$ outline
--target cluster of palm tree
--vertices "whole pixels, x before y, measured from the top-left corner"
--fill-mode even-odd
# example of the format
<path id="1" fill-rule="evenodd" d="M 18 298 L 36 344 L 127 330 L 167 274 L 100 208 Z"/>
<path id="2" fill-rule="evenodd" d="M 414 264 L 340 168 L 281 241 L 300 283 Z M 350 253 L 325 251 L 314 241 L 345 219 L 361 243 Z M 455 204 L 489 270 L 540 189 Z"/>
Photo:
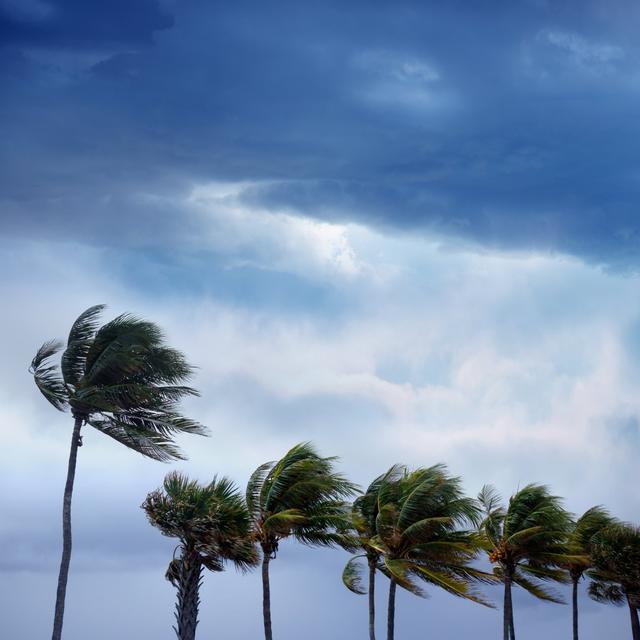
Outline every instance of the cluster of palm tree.
<path id="1" fill-rule="evenodd" d="M 174 631 L 180 640 L 195 640 L 204 569 L 219 573 L 229 562 L 243 572 L 262 564 L 264 639 L 272 640 L 270 563 L 277 557 L 280 541 L 290 538 L 309 546 L 340 547 L 352 553 L 341 576 L 346 587 L 357 594 L 368 594 L 370 640 L 375 640 L 375 591 L 378 572 L 388 580 L 387 640 L 394 639 L 396 591 L 399 587 L 420 597 L 436 586 L 457 597 L 493 608 L 481 585 L 501 584 L 504 592 L 503 640 L 515 640 L 512 588 L 516 585 L 542 601 L 564 601 L 548 584 L 572 584 L 573 638 L 578 640 L 578 584 L 587 576 L 590 596 L 596 600 L 629 607 L 633 640 L 640 640 L 640 528 L 616 520 L 603 507 L 593 507 L 576 520 L 564 508 L 561 500 L 542 485 L 530 484 L 513 494 L 506 505 L 491 486 L 485 486 L 476 499 L 464 496 L 460 478 L 452 476 L 443 464 L 414 469 L 397 464 L 375 479 L 364 492 L 335 470 L 336 458 L 320 456 L 310 443 L 294 445 L 280 460 L 260 465 L 250 477 L 244 495 L 230 479 L 216 477 L 204 486 L 174 471 L 166 476 L 163 487 L 150 493 L 142 505 L 150 522 L 164 534 L 179 541 L 165 575 L 177 591 Z M 66 345 L 49 341 L 38 350 L 31 367 L 37 387 L 55 408 L 72 412 L 73 428 L 63 506 L 63 546 L 54 619 L 53 640 L 61 638 L 71 547 L 71 502 L 78 449 L 82 444 L 81 428 L 87 424 L 147 457 L 164 461 L 183 458 L 173 441 L 177 433 L 206 434 L 204 427 L 179 413 L 178 400 L 198 392 L 184 384 L 193 371 L 181 353 L 166 346 L 161 331 L 152 323 L 124 314 L 99 328 L 98 320 L 102 305 L 87 309 L 73 324 Z M 50 359 L 64 347 L 59 368 Z"/>

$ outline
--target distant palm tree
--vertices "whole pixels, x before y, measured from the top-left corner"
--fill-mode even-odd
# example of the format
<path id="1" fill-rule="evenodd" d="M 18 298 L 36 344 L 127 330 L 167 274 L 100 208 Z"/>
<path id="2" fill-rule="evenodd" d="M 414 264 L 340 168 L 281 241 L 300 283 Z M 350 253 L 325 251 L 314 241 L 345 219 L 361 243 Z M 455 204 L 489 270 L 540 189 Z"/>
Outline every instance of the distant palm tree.
<path id="1" fill-rule="evenodd" d="M 376 522 L 376 534 L 368 544 L 382 556 L 380 569 L 390 580 L 387 628 L 387 640 L 393 640 L 395 623 L 395 598 L 397 585 L 416 595 L 424 595 L 419 582 L 441 588 L 453 595 L 491 606 L 475 589 L 473 583 L 478 581 L 495 582 L 494 577 L 472 566 L 471 563 L 480 551 L 476 532 L 459 529 L 466 525 L 476 525 L 479 520 L 479 509 L 475 501 L 463 495 L 460 479 L 449 475 L 444 464 L 403 473 L 398 479 L 392 478 L 382 481 L 379 489 Z"/>
<path id="2" fill-rule="evenodd" d="M 376 526 L 378 511 L 378 498 L 380 490 L 385 482 L 396 481 L 404 471 L 404 467 L 396 464 L 385 473 L 376 478 L 369 486 L 363 495 L 358 497 L 352 505 L 351 518 L 351 525 L 355 533 L 358 549 L 365 553 L 353 557 L 347 562 L 342 576 L 345 586 L 353 592 L 362 595 L 368 592 L 369 620 L 369 640 L 375 640 L 375 574 L 381 559 L 381 552 L 372 545 L 372 540 L 377 535 Z M 360 558 L 366 558 L 368 569 L 368 590 L 363 589 L 359 563 Z"/>
<path id="3" fill-rule="evenodd" d="M 504 605 L 503 634 L 504 640 L 515 640 L 511 586 L 516 583 L 535 597 L 548 601 L 559 603 L 563 602 L 559 596 L 545 588 L 543 581 L 567 582 L 566 573 L 560 568 L 570 560 L 567 548 L 567 540 L 571 527 L 570 515 L 562 508 L 560 498 L 551 495 L 544 485 L 529 484 L 512 496 L 506 509 L 502 507 L 500 497 L 491 486 L 484 486 L 479 495 L 479 501 L 485 512 L 485 518 L 479 527 L 490 562 L 497 565 L 493 571 L 504 584 Z"/>
<path id="4" fill-rule="evenodd" d="M 72 325 L 60 365 L 61 375 L 50 359 L 63 348 L 62 342 L 46 342 L 38 351 L 31 364 L 30 370 L 40 391 L 55 408 L 62 411 L 70 409 L 74 421 L 63 507 L 63 550 L 58 582 L 52 640 L 60 640 L 71 551 L 71 504 L 78 447 L 82 445 L 81 426 L 88 424 L 122 444 L 150 458 L 164 461 L 183 457 L 173 441 L 173 435 L 181 432 L 202 434 L 206 431 L 201 425 L 178 414 L 177 402 L 186 395 L 197 395 L 196 390 L 180 384 L 190 377 L 192 370 L 181 353 L 164 345 L 161 331 L 155 324 L 124 314 L 98 329 L 98 319 L 104 305 L 88 308 Z"/>
<path id="5" fill-rule="evenodd" d="M 571 560 L 564 565 L 569 574 L 572 585 L 573 640 L 579 640 L 578 607 L 578 585 L 584 574 L 592 565 L 591 552 L 591 542 L 596 533 L 615 522 L 606 509 L 600 506 L 595 506 L 588 510 L 572 525 L 568 540 L 568 549 L 572 556 Z"/>
<path id="6" fill-rule="evenodd" d="M 626 601 L 630 614 L 633 640 L 640 640 L 640 622 L 638 616 L 640 605 L 640 528 L 626 523 L 618 523 L 602 529 L 593 537 L 591 551 L 594 568 L 586 573 L 592 580 L 589 589 L 590 596 L 597 601 L 623 605 Z"/>
<path id="7" fill-rule="evenodd" d="M 225 561 L 232 561 L 240 570 L 246 570 L 257 564 L 258 558 L 255 547 L 250 538 L 250 519 L 244 500 L 233 483 L 226 478 L 214 479 L 210 484 L 202 486 L 177 472 L 166 475 L 163 488 L 149 494 L 142 506 L 151 524 L 157 527 L 164 535 L 179 539 L 179 555 L 170 562 L 166 575 L 167 579 L 177 588 L 176 623 L 174 629 L 179 640 L 194 640 L 198 622 L 199 596 L 203 567 L 213 571 L 223 571 Z"/>
<path id="8" fill-rule="evenodd" d="M 253 538 L 262 548 L 263 615 L 266 640 L 272 640 L 269 571 L 269 564 L 276 556 L 280 540 L 291 537 L 307 545 L 333 546 L 346 544 L 348 539 L 346 535 L 349 525 L 346 499 L 356 492 L 355 486 L 334 470 L 335 458 L 320 457 L 309 443 L 295 445 L 280 461 L 262 464 L 250 477 L 247 488 L 246 501 L 253 523 Z"/>

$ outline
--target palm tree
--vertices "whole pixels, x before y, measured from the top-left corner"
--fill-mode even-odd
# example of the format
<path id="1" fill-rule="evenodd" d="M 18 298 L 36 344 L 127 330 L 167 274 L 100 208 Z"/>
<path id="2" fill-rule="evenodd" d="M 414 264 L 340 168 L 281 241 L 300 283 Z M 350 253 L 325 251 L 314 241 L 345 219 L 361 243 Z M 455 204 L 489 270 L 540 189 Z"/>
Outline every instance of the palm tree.
<path id="1" fill-rule="evenodd" d="M 506 510 L 502 507 L 500 496 L 488 484 L 480 491 L 479 500 L 485 512 L 485 517 L 479 528 L 491 563 L 495 564 L 494 573 L 504 584 L 503 640 L 515 640 L 512 600 L 512 584 L 519 585 L 534 596 L 543 600 L 559 603 L 563 602 L 559 596 L 546 588 L 543 581 L 567 582 L 566 573 L 560 568 L 571 559 L 566 546 L 571 527 L 570 515 L 562 508 L 560 499 L 550 494 L 546 486 L 529 484 L 512 496 Z"/>
<path id="2" fill-rule="evenodd" d="M 176 405 L 183 396 L 197 394 L 196 390 L 180 384 L 190 377 L 192 370 L 181 353 L 164 345 L 162 331 L 154 324 L 124 313 L 98 329 L 98 321 L 103 305 L 88 308 L 72 325 L 60 364 L 60 373 L 50 359 L 64 347 L 59 341 L 46 342 L 37 352 L 30 366 L 37 387 L 51 404 L 60 411 L 70 410 L 74 421 L 63 504 L 63 549 L 58 581 L 52 640 L 61 639 L 66 590 L 71 552 L 71 504 L 78 447 L 82 445 L 81 427 L 88 424 L 122 444 L 150 458 L 165 461 L 183 457 L 172 439 L 176 433 L 206 433 L 201 425 L 179 414 Z"/>
<path id="3" fill-rule="evenodd" d="M 463 496 L 460 479 L 449 475 L 445 466 L 440 464 L 410 472 L 404 471 L 401 477 L 383 480 L 379 489 L 376 522 L 376 534 L 368 544 L 381 555 L 380 569 L 390 580 L 387 629 L 387 640 L 393 640 L 395 623 L 395 598 L 397 585 L 416 595 L 424 595 L 418 581 L 443 589 L 453 595 L 485 605 L 491 606 L 475 589 L 473 583 L 479 581 L 494 582 L 494 576 L 473 567 L 471 563 L 479 552 L 478 537 L 475 532 L 459 529 L 466 524 L 478 524 L 479 509 L 474 500 Z"/>
<path id="4" fill-rule="evenodd" d="M 253 525 L 253 537 L 262 549 L 263 615 L 266 640 L 272 640 L 272 632 L 270 602 L 269 563 L 276 557 L 280 541 L 289 537 L 308 545 L 319 546 L 346 545 L 349 539 L 346 533 L 349 525 L 346 499 L 355 493 L 356 487 L 333 469 L 337 459 L 320 457 L 310 443 L 302 443 L 295 446 L 278 461 L 263 464 L 252 474 L 247 485 L 246 500 Z"/>
<path id="5" fill-rule="evenodd" d="M 614 523 L 614 520 L 603 506 L 595 506 L 586 511 L 572 526 L 568 540 L 568 548 L 573 557 L 564 567 L 569 574 L 572 585 L 573 640 L 579 640 L 578 609 L 578 585 L 584 574 L 592 566 L 591 553 L 591 542 L 594 535 L 604 528 Z"/>
<path id="6" fill-rule="evenodd" d="M 368 592 L 369 618 L 369 640 L 375 640 L 375 574 L 381 559 L 381 552 L 372 546 L 372 540 L 376 534 L 376 523 L 378 512 L 378 498 L 380 490 L 384 483 L 397 480 L 405 469 L 399 465 L 394 465 L 385 473 L 376 478 L 369 486 L 363 495 L 358 497 L 353 503 L 351 513 L 351 525 L 356 537 L 358 549 L 365 552 L 351 558 L 345 566 L 342 577 L 346 587 L 354 593 L 363 595 Z M 366 558 L 368 569 L 368 591 L 363 588 L 359 562 L 361 558 Z"/>
<path id="7" fill-rule="evenodd" d="M 213 571 L 223 571 L 225 561 L 231 561 L 238 568 L 244 571 L 257 564 L 258 559 L 255 547 L 250 538 L 250 518 L 243 499 L 234 484 L 226 478 L 214 479 L 210 484 L 202 486 L 177 472 L 172 472 L 165 477 L 163 488 L 149 494 L 142 506 L 151 524 L 159 528 L 163 535 L 179 539 L 178 553 L 169 564 L 166 577 L 177 590 L 177 598 L 174 630 L 179 640 L 194 640 L 198 622 L 199 596 L 203 567 Z"/>
<path id="8" fill-rule="evenodd" d="M 594 568 L 587 572 L 592 581 L 589 587 L 590 596 L 597 601 L 623 605 L 626 601 L 630 614 L 633 640 L 640 640 L 640 622 L 638 616 L 640 605 L 640 528 L 626 523 L 618 523 L 602 529 L 593 537 L 591 551 Z"/>

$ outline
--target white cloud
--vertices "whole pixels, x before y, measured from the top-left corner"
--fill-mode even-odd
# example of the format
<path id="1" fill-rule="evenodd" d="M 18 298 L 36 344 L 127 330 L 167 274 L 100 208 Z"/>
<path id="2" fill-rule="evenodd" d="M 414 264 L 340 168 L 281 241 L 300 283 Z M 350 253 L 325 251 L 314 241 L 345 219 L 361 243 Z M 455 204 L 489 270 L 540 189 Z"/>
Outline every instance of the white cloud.
<path id="1" fill-rule="evenodd" d="M 545 30 L 540 33 L 539 37 L 554 46 L 570 55 L 577 64 L 587 67 L 594 66 L 599 66 L 619 60 L 624 59 L 624 51 L 621 47 L 614 45 L 597 43 L 591 42 L 579 34 L 568 32 L 553 30 Z"/>
<path id="2" fill-rule="evenodd" d="M 379 50 L 363 50 L 351 58 L 351 65 L 361 76 L 360 82 L 356 81 L 354 88 L 356 98 L 369 106 L 380 107 L 393 107 L 411 112 L 437 109 L 452 105 L 452 95 L 442 88 L 440 72 L 429 62 L 413 55 L 397 51 Z"/>
<path id="3" fill-rule="evenodd" d="M 351 236 L 365 236 L 368 232 L 358 225 L 329 223 L 249 205 L 242 201 L 243 192 L 254 187 L 254 183 L 242 182 L 238 183 L 208 183 L 195 186 L 185 201 L 178 201 L 173 204 L 179 209 L 185 208 L 201 222 L 202 234 L 195 240 L 201 247 L 227 257 L 229 266 L 249 265 L 262 269 L 286 272 L 312 279 L 329 280 L 374 275 L 369 266 L 362 261 L 352 246 Z"/>

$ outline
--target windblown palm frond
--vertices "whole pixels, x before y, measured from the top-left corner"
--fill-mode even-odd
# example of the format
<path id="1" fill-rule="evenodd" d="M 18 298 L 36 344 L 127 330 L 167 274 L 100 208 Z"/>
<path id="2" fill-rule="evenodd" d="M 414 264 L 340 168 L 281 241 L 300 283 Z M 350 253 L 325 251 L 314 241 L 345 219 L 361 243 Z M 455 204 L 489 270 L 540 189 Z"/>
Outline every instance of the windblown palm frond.
<path id="1" fill-rule="evenodd" d="M 60 377 L 57 365 L 51 364 L 50 359 L 62 349 L 62 344 L 58 341 L 50 341 L 43 344 L 38 350 L 31 363 L 29 370 L 33 375 L 36 386 L 47 400 L 58 410 L 63 411 L 68 407 L 68 394 L 63 379 Z"/>

